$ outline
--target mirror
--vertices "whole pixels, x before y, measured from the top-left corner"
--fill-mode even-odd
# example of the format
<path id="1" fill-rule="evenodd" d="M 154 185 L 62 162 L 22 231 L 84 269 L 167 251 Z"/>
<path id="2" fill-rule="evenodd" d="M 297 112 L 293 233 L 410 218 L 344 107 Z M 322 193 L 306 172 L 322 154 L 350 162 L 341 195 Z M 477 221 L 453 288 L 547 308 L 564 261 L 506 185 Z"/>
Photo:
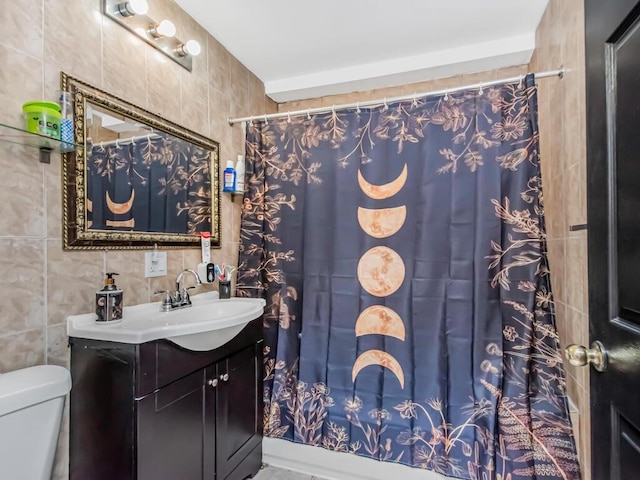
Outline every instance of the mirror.
<path id="1" fill-rule="evenodd" d="M 65 250 L 80 249 L 146 249 L 157 245 L 164 248 L 182 248 L 199 246 L 201 232 L 211 232 L 211 246 L 220 246 L 219 149 L 218 143 L 78 80 L 62 72 L 61 89 L 71 93 L 76 148 L 74 152 L 63 154 L 63 245 Z"/>

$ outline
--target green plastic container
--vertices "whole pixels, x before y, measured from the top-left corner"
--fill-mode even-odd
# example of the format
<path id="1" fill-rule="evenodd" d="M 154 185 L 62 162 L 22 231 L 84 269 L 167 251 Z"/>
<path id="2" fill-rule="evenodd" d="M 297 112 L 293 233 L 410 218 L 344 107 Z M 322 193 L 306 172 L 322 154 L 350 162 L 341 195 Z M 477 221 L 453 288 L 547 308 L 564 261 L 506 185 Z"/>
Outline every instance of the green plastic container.
<path id="1" fill-rule="evenodd" d="M 60 128 L 61 118 L 60 107 L 57 103 L 41 101 L 32 101 L 24 104 L 22 108 L 25 116 L 26 130 L 33 133 L 51 137 L 60 140 Z"/>

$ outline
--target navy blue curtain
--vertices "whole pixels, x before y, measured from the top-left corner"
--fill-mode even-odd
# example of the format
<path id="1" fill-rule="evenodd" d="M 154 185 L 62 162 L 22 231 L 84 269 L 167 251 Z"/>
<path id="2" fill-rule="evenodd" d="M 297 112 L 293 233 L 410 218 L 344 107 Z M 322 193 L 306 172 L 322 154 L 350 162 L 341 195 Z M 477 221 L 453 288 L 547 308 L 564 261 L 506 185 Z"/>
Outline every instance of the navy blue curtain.
<path id="1" fill-rule="evenodd" d="M 104 230 L 127 230 L 139 232 L 193 234 L 211 231 L 211 198 L 210 155 L 206 149 L 167 134 L 161 133 L 132 141 L 97 143 L 92 145 L 89 151 L 87 179 L 88 218 L 93 229 Z"/>
<path id="2" fill-rule="evenodd" d="M 238 283 L 239 295 L 266 297 L 264 364 L 264 430 L 269 436 L 427 469 L 458 479 L 580 479 L 580 474 L 566 400 L 566 386 L 555 323 L 546 250 L 534 79 L 530 76 L 523 82 L 379 106 L 247 125 L 248 189 L 244 198 Z"/>

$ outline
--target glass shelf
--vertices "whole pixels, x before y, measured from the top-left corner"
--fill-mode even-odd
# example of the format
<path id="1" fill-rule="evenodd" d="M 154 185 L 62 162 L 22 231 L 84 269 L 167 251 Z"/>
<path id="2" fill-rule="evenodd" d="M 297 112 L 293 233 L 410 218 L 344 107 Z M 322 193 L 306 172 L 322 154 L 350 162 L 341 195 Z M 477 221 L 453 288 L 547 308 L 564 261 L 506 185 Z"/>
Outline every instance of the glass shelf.
<path id="1" fill-rule="evenodd" d="M 50 164 L 50 152 L 58 152 L 62 153 L 74 151 L 78 145 L 66 142 L 42 135 L 33 133 L 17 127 L 0 123 L 0 141 L 12 143 L 40 149 L 40 162 Z"/>

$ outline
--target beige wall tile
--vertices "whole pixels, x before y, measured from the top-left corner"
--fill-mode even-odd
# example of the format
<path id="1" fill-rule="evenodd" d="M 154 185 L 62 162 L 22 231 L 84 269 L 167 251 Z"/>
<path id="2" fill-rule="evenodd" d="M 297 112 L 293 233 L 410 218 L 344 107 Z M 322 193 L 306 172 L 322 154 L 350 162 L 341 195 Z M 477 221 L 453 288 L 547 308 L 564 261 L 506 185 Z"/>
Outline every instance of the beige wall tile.
<path id="1" fill-rule="evenodd" d="M 565 253 L 566 257 L 566 283 L 565 285 L 566 289 L 567 305 L 582 313 L 586 313 L 584 307 L 586 303 L 587 289 L 588 285 L 587 280 L 584 276 L 584 265 L 587 261 L 585 243 L 581 238 L 570 238 L 566 240 L 566 248 Z"/>
<path id="2" fill-rule="evenodd" d="M 66 368 L 70 368 L 70 349 L 68 345 L 68 337 L 66 332 L 67 324 L 61 324 L 47 327 L 47 354 L 46 363 L 50 365 L 58 365 Z"/>
<path id="3" fill-rule="evenodd" d="M 233 56 L 231 54 L 229 62 L 230 66 L 231 99 L 242 111 L 242 113 L 236 112 L 243 116 L 251 114 L 248 103 L 249 93 L 249 70 Z"/>
<path id="4" fill-rule="evenodd" d="M 566 182 L 566 208 L 567 222 L 569 226 L 583 224 L 587 224 L 587 196 L 586 161 L 581 161 L 572 165 L 568 168 L 565 176 Z M 579 231 L 574 233 L 568 233 L 571 235 L 585 235 L 585 231 Z"/>
<path id="5" fill-rule="evenodd" d="M 0 165 L 7 174 L 0 176 L 0 216 L 3 222 L 2 235 L 17 236 L 35 236 L 42 237 L 44 233 L 44 217 L 43 198 L 44 192 L 43 165 L 38 162 L 38 150 L 3 142 L 0 145 Z"/>
<path id="6" fill-rule="evenodd" d="M 103 18 L 100 11 L 96 9 L 94 1 L 70 2 L 66 0 L 44 0 L 44 57 L 46 62 L 54 64 L 67 73 L 77 77 L 96 86 L 102 86 L 102 22 Z"/>
<path id="7" fill-rule="evenodd" d="M 147 103 L 149 110 L 173 122 L 180 123 L 181 117 L 181 83 L 180 79 L 181 71 L 181 67 L 156 50 L 152 49 L 146 49 L 147 75 Z"/>
<path id="8" fill-rule="evenodd" d="M 223 94 L 216 89 L 210 86 L 209 89 L 209 107 L 210 129 L 210 136 L 221 144 L 221 148 L 228 148 L 232 140 L 232 129 L 227 120 L 231 115 L 231 101 L 228 95 Z M 221 156 L 221 170 L 224 169 L 226 159 Z"/>
<path id="9" fill-rule="evenodd" d="M 45 261 L 43 240 L 23 239 L 0 239 L 0 289 L 3 293 L 2 312 L 0 316 L 0 335 L 12 334 L 27 330 L 42 328 L 45 324 L 44 285 L 44 271 Z M 0 358 L 4 355 L 0 351 Z"/>
<path id="10" fill-rule="evenodd" d="M 209 88 L 207 83 L 184 69 L 181 73 L 181 124 L 187 128 L 208 137 L 210 131 L 209 110 Z"/>
<path id="11" fill-rule="evenodd" d="M 43 51 L 43 32 L 42 25 L 43 11 L 42 2 L 35 2 L 32 0 L 14 0 L 12 1 L 3 2 L 2 9 L 2 15 L 0 15 L 0 31 L 2 31 L 2 42 L 6 45 L 17 49 L 38 59 L 42 59 Z"/>
<path id="12" fill-rule="evenodd" d="M 65 322 L 68 315 L 91 313 L 95 310 L 95 292 L 103 286 L 104 262 L 104 252 L 85 251 L 63 252 L 61 240 L 47 240 L 47 297 L 48 325 L 55 325 Z"/>
<path id="13" fill-rule="evenodd" d="M 551 79 L 541 82 L 538 95 L 541 151 L 544 195 L 552 279 L 557 301 L 564 306 L 557 318 L 563 347 L 570 343 L 588 344 L 588 298 L 586 232 L 569 232 L 569 226 L 586 223 L 586 111 L 584 64 L 584 9 L 582 0 L 551 0 L 536 33 L 536 49 L 529 67 L 533 72 L 554 69 L 563 64 L 567 71 L 562 80 Z M 567 364 L 569 395 L 580 410 L 579 453 L 585 478 L 589 476 L 590 454 L 589 402 L 588 369 L 571 367 Z"/>
<path id="14" fill-rule="evenodd" d="M 221 94 L 225 96 L 230 96 L 231 92 L 230 59 L 230 53 L 214 38 L 209 35 L 207 45 L 207 52 L 209 68 L 209 85 L 217 90 Z"/>
<path id="15" fill-rule="evenodd" d="M 151 297 L 150 302 L 161 301 L 163 297 L 160 295 L 155 295 L 155 292 L 162 291 L 173 291 L 175 288 L 175 281 L 177 276 L 183 269 L 183 250 L 167 250 L 167 275 L 165 276 L 149 278 L 149 289 Z"/>
<path id="16" fill-rule="evenodd" d="M 41 61 L 4 45 L 0 43 L 0 64 L 4 66 L 0 70 L 0 101 L 3 106 L 3 122 L 18 126 L 24 126 L 22 104 L 28 101 L 42 99 L 43 91 L 42 77 L 43 73 L 43 65 Z"/>
<path id="17" fill-rule="evenodd" d="M 147 95 L 147 83 L 146 52 L 151 49 L 146 43 L 109 18 L 103 17 L 103 60 L 105 67 L 103 71 L 103 89 L 114 95 L 122 98 L 129 102 L 146 109 L 148 100 Z"/>
<path id="18" fill-rule="evenodd" d="M 45 328 L 41 328 L 3 336 L 0 336 L 0 374 L 10 371 L 45 363 Z"/>
<path id="19" fill-rule="evenodd" d="M 46 231 L 45 233 L 47 238 L 58 239 L 62 239 L 62 178 L 61 174 L 62 164 L 61 154 L 51 154 L 51 164 L 44 169 L 45 208 L 46 216 Z"/>
<path id="20" fill-rule="evenodd" d="M 145 276 L 145 260 L 143 251 L 110 251 L 106 253 L 106 272 L 116 272 L 119 274 L 115 278 L 115 282 L 118 287 L 123 290 L 123 301 L 125 306 L 136 305 L 149 302 L 150 296 L 149 285 L 149 281 Z"/>

